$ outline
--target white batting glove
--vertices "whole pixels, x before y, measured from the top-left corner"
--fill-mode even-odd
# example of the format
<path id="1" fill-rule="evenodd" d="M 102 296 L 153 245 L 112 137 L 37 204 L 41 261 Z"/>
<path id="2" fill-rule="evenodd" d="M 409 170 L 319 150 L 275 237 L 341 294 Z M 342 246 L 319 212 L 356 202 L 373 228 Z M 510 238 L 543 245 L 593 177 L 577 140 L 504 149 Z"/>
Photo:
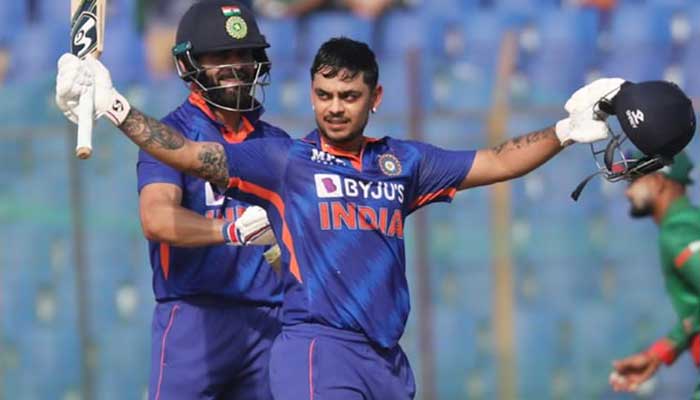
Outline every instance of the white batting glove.
<path id="1" fill-rule="evenodd" d="M 577 90 L 568 100 L 565 105 L 565 109 L 570 116 L 556 123 L 556 134 L 562 145 L 567 145 L 573 142 L 582 143 L 590 143 L 608 138 L 609 130 L 606 121 L 608 115 L 597 108 L 597 104 L 601 99 L 611 100 L 618 92 L 625 81 L 620 78 L 601 78 Z"/>
<path id="2" fill-rule="evenodd" d="M 224 238 L 227 244 L 236 245 L 270 245 L 277 244 L 265 210 L 257 206 L 250 206 L 245 211 L 235 222 L 229 222 L 225 224 L 222 229 Z"/>
<path id="3" fill-rule="evenodd" d="M 78 106 L 81 94 L 87 91 L 87 88 L 94 85 L 95 89 L 94 105 L 95 119 L 105 116 L 116 126 L 121 125 L 131 109 L 127 100 L 113 88 L 111 77 L 109 72 L 100 61 L 92 57 L 82 60 L 70 53 L 65 53 L 58 61 L 58 71 L 56 81 L 56 95 L 55 100 L 58 107 L 71 122 L 78 123 Z"/>

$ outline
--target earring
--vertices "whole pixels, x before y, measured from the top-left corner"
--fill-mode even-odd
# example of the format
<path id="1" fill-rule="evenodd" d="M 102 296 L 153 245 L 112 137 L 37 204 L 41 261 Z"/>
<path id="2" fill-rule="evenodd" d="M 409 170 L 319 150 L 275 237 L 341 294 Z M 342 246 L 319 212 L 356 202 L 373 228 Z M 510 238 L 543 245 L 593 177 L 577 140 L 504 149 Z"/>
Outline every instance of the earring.
<path id="1" fill-rule="evenodd" d="M 373 114 L 377 112 L 376 106 L 375 108 L 374 106 L 371 110 L 372 115 Z"/>

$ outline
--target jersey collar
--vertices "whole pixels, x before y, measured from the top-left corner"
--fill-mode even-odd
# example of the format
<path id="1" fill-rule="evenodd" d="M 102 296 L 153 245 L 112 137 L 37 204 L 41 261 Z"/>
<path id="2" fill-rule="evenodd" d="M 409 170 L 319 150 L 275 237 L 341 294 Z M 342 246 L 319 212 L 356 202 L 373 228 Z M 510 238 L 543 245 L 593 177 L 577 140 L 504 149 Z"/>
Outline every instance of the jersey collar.
<path id="1" fill-rule="evenodd" d="M 247 139 L 250 134 L 255 130 L 254 124 L 258 121 L 264 110 L 262 107 L 257 110 L 243 113 L 241 116 L 241 120 L 240 129 L 236 130 L 226 126 L 215 116 L 210 107 L 199 93 L 191 92 L 188 101 L 203 113 L 218 126 L 223 138 L 226 142 L 234 144 L 239 143 Z"/>
<path id="2" fill-rule="evenodd" d="M 359 154 L 355 154 L 332 146 L 331 144 L 325 143 L 317 128 L 301 140 L 311 143 L 315 145 L 317 149 L 332 155 L 350 160 L 353 167 L 358 171 L 362 171 L 362 160 L 367 144 L 378 142 L 382 139 L 380 139 L 365 137 Z"/>

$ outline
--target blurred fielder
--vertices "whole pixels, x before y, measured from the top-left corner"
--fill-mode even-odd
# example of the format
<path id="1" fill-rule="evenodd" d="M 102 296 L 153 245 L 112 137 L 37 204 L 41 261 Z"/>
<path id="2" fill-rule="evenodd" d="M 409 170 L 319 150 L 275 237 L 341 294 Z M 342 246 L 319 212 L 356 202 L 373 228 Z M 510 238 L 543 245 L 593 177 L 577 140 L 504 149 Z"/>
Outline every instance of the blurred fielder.
<path id="1" fill-rule="evenodd" d="M 204 178 L 229 194 L 265 208 L 282 251 L 285 285 L 283 329 L 273 345 L 270 363 L 271 388 L 275 399 L 413 399 L 416 384 L 409 363 L 398 343 L 403 332 L 410 307 L 405 271 L 404 219 L 415 210 L 434 202 L 449 202 L 459 190 L 516 178 L 534 169 L 574 142 L 589 143 L 608 137 L 607 115 L 596 106 L 601 99 L 613 98 L 622 83 L 622 79 L 601 79 L 577 91 L 565 105 L 569 116 L 552 126 L 510 140 L 493 148 L 474 151 L 448 151 L 427 144 L 384 137 L 377 140 L 363 135 L 370 114 L 379 108 L 383 94 L 375 56 L 366 44 L 339 37 L 322 44 L 311 67 L 311 98 L 318 128 L 302 139 L 260 139 L 225 147 L 218 143 L 194 142 L 131 107 L 112 86 L 107 70 L 96 60 L 63 62 L 60 66 L 57 87 L 60 108 L 71 114 L 73 102 L 85 85 L 96 85 L 96 118 L 105 114 L 116 100 L 128 106 L 111 121 L 141 148 L 172 167 Z"/>
<path id="2" fill-rule="evenodd" d="M 141 223 L 149 243 L 154 292 L 157 302 L 153 315 L 151 367 L 149 399 L 271 399 L 268 376 L 269 350 L 280 329 L 279 317 L 282 298 L 282 281 L 264 260 L 264 246 L 237 246 L 274 244 L 275 240 L 264 210 L 240 201 L 218 195 L 209 182 L 173 169 L 141 150 L 138 165 L 138 183 Z M 173 52 L 179 75 L 192 88 L 189 98 L 157 125 L 179 131 L 190 140 L 226 146 L 259 138 L 287 138 L 287 133 L 260 120 L 263 105 L 255 98 L 267 81 L 270 66 L 264 50 L 268 46 L 249 10 L 236 2 L 207 0 L 194 4 L 181 19 Z M 151 139 L 166 147 L 174 145 L 165 135 Z M 75 60 L 63 58 L 61 62 L 68 65 Z M 118 116 L 120 105 L 109 112 Z"/>
<path id="3" fill-rule="evenodd" d="M 630 214 L 636 218 L 651 217 L 659 227 L 658 245 L 661 258 L 661 269 L 667 291 L 679 320 L 666 336 L 656 341 L 646 350 L 623 359 L 613 362 L 614 370 L 610 379 L 611 386 L 617 391 L 634 391 L 656 373 L 661 364 L 671 365 L 682 352 L 689 349 L 695 364 L 700 366 L 700 328 L 698 319 L 700 310 L 700 221 L 700 210 L 691 204 L 686 194 L 686 186 L 692 183 L 689 174 L 693 166 L 687 155 L 683 151 L 675 157 L 673 164 L 654 173 L 643 176 L 631 182 L 626 192 L 630 205 Z M 693 395 L 692 399 L 700 399 L 700 385 Z"/>

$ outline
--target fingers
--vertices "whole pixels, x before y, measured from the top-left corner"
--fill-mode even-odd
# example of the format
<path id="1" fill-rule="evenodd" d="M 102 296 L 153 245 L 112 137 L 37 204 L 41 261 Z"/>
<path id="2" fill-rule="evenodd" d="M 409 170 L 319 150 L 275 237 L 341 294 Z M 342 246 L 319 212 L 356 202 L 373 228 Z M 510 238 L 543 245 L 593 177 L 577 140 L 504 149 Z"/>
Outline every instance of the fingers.
<path id="1" fill-rule="evenodd" d="M 626 391 L 631 391 L 631 383 L 624 376 L 620 374 L 616 371 L 612 371 L 609 376 L 609 383 L 615 392 Z"/>
<path id="2" fill-rule="evenodd" d="M 80 63 L 80 59 L 76 56 L 70 53 L 64 53 L 59 59 L 57 64 L 59 71 L 62 67 L 63 68 L 67 67 L 72 64 L 78 64 Z"/>

